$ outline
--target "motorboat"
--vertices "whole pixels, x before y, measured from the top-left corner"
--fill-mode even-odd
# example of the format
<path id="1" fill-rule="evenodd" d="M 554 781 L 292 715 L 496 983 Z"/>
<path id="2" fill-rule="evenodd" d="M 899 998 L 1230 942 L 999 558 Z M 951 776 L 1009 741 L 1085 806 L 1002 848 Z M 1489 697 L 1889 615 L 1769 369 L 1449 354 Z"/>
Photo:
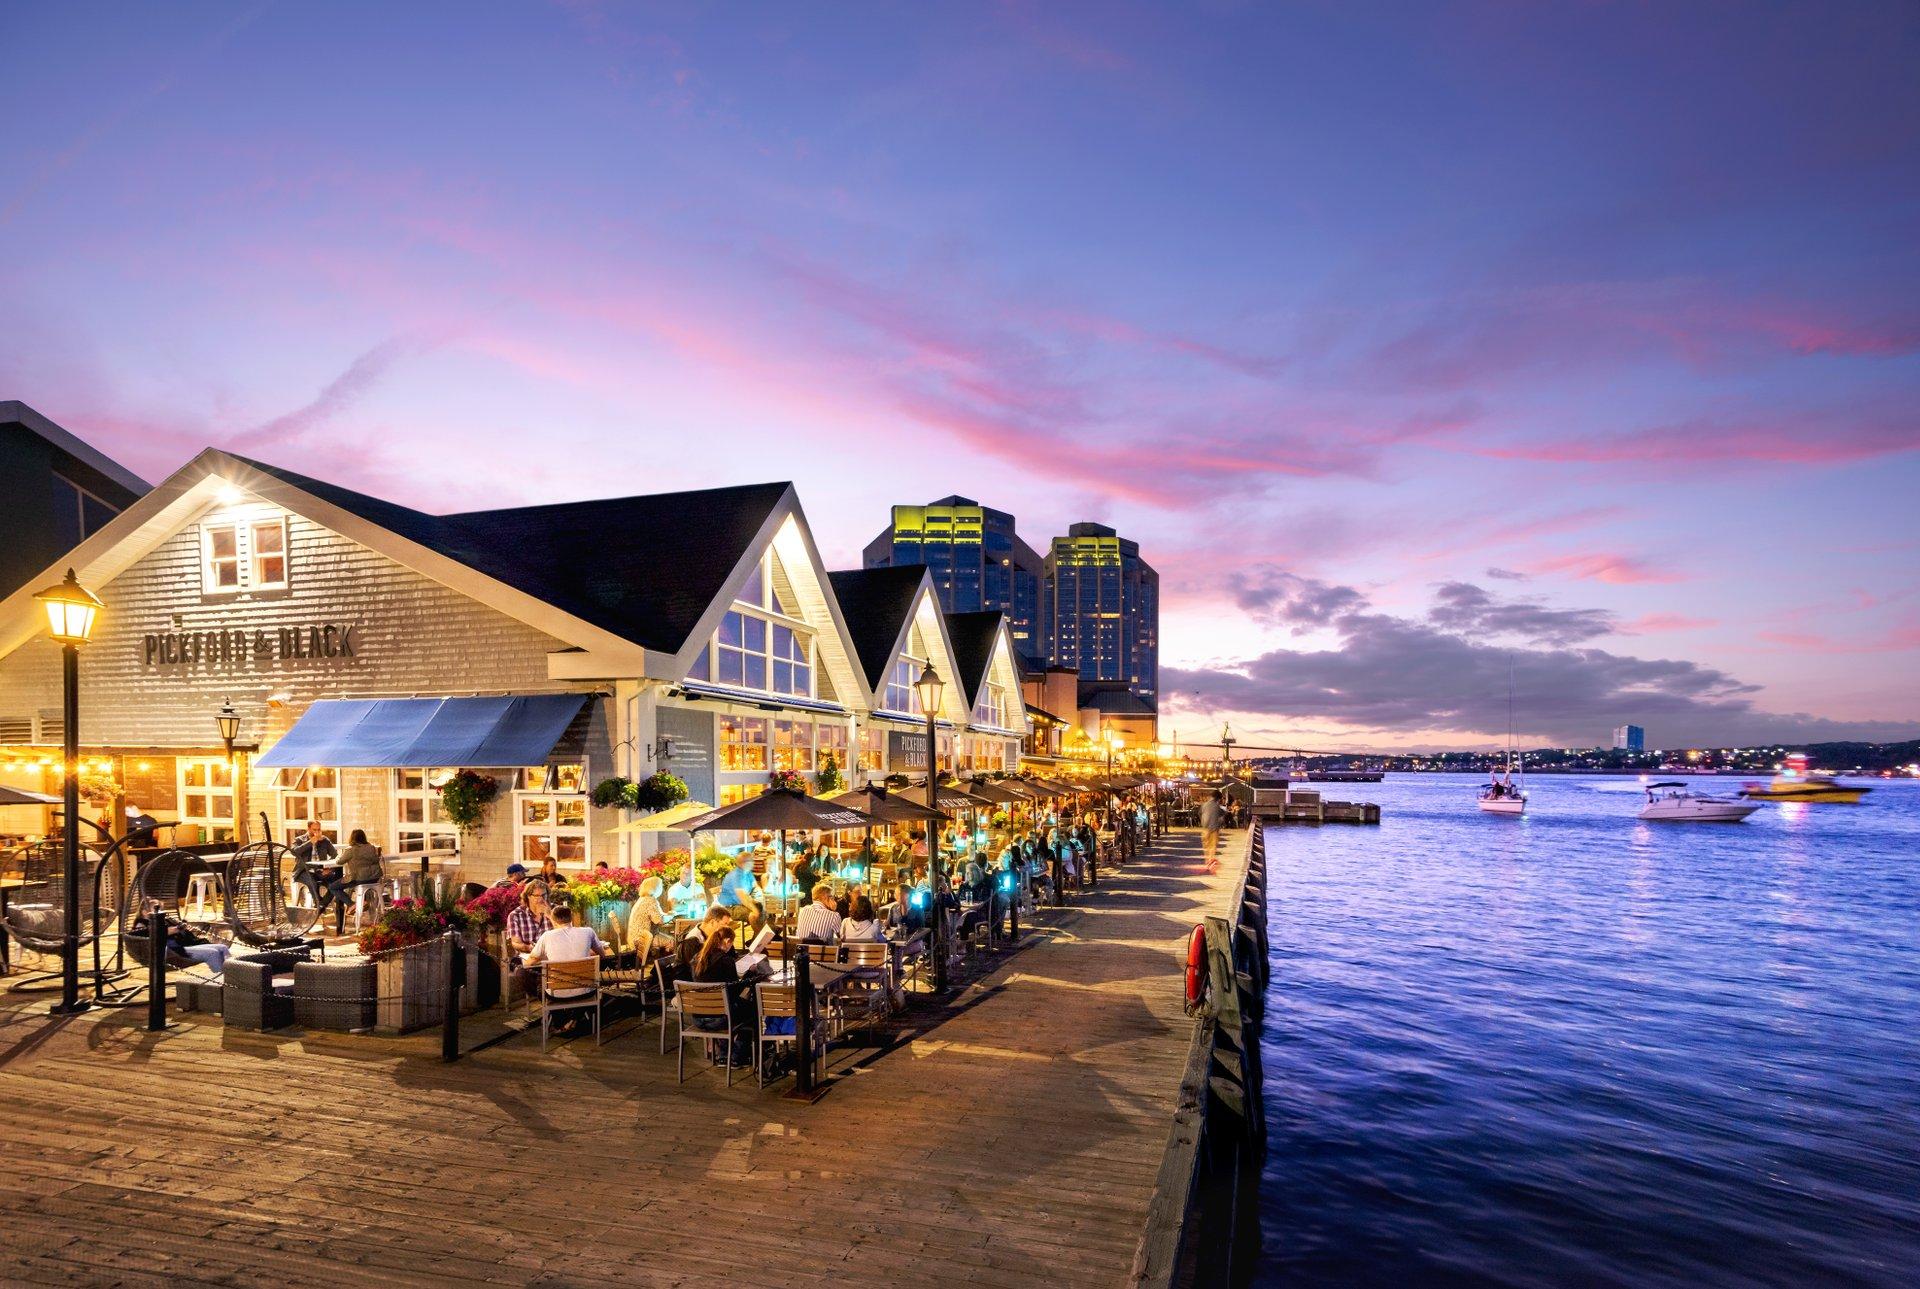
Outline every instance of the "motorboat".
<path id="1" fill-rule="evenodd" d="M 1753 800 L 1783 802 L 1807 802 L 1855 804 L 1869 791 L 1868 787 L 1841 783 L 1833 775 L 1817 773 L 1803 775 L 1783 774 L 1775 777 L 1768 784 L 1749 783 L 1741 791 L 1742 796 Z"/>
<path id="2" fill-rule="evenodd" d="M 1759 805 L 1736 798 L 1695 795 L 1686 784 L 1674 780 L 1646 785 L 1647 801 L 1635 816 L 1641 820 L 1669 822 L 1740 822 L 1760 809 Z"/>

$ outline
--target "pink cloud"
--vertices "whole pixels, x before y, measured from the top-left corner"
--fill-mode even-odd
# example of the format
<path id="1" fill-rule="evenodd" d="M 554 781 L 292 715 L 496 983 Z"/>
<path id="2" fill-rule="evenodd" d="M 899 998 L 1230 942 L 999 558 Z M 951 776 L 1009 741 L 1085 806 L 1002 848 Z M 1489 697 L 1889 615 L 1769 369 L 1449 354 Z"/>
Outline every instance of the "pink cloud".
<path id="1" fill-rule="evenodd" d="M 1703 420 L 1677 423 L 1614 436 L 1595 436 L 1557 441 L 1538 440 L 1492 445 L 1484 443 L 1462 445 L 1474 454 L 1495 459 L 1560 463 L 1621 464 L 1715 461 L 1772 464 L 1826 464 L 1846 462 L 1920 450 L 1920 419 L 1908 412 L 1887 420 L 1815 418 L 1797 424 L 1737 423 Z"/>
<path id="2" fill-rule="evenodd" d="M 1674 613 L 1649 613 L 1622 624 L 1621 631 L 1625 634 L 1642 634 L 1702 630 L 1720 625 L 1717 619 L 1700 618 Z"/>
<path id="3" fill-rule="evenodd" d="M 1652 567 L 1643 561 L 1623 555 L 1600 553 L 1567 554 L 1537 562 L 1529 567 L 1528 572 L 1539 574 L 1558 574 L 1581 580 L 1594 580 L 1610 584 L 1667 583 L 1685 580 L 1685 575 L 1670 569 Z"/>
<path id="4" fill-rule="evenodd" d="M 1844 639 L 1821 633 L 1803 632 L 1757 632 L 1758 639 L 1801 653 L 1828 654 L 1847 654 L 1901 652 L 1920 649 L 1920 623 L 1913 623 L 1892 629 L 1874 636 L 1858 639 Z"/>

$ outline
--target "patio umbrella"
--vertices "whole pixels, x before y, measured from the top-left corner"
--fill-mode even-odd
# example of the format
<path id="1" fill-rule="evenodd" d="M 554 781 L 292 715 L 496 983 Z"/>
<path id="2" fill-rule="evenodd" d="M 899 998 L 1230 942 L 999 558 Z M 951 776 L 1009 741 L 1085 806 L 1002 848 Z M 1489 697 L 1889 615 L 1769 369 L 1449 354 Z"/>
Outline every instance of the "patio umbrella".
<path id="1" fill-rule="evenodd" d="M 687 831 L 684 826 L 685 821 L 714 810 L 710 804 L 694 801 L 686 801 L 653 814 L 618 826 L 613 831 L 617 833 L 631 833 L 665 831 Z"/>
<path id="2" fill-rule="evenodd" d="M 8 787 L 0 784 L 0 806 L 57 806 L 62 804 L 61 798 Z"/>
<path id="3" fill-rule="evenodd" d="M 715 830 L 774 831 L 779 835 L 782 861 L 787 854 L 786 840 L 788 830 L 814 830 L 835 831 L 868 827 L 875 819 L 871 814 L 833 801 L 816 798 L 794 789 L 774 788 L 761 794 L 684 821 L 680 829 L 690 833 Z"/>
<path id="4" fill-rule="evenodd" d="M 946 821 L 949 817 L 946 813 L 904 796 L 890 793 L 880 785 L 870 784 L 864 788 L 841 794 L 830 799 L 835 803 L 864 811 L 873 817 L 874 823 L 891 824 L 926 822 L 932 824 Z M 870 866 L 873 858 L 871 834 L 874 824 L 870 823 L 867 828 L 864 846 L 865 862 Z"/>
<path id="5" fill-rule="evenodd" d="M 966 785 L 966 791 L 993 804 L 1023 804 L 1030 798 L 1024 793 L 1012 790 L 1003 784 L 990 781 L 975 780 Z"/>

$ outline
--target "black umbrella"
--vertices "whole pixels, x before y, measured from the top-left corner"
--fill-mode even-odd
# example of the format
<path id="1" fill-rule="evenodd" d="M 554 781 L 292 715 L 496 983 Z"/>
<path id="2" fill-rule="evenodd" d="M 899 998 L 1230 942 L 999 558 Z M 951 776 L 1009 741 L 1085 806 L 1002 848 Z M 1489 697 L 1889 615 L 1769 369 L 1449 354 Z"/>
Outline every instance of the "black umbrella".
<path id="1" fill-rule="evenodd" d="M 923 822 L 934 823 L 943 822 L 950 818 L 947 814 L 904 796 L 889 793 L 882 785 L 870 784 L 865 788 L 845 793 L 829 800 L 869 813 L 877 823 L 894 824 Z M 869 823 L 864 844 L 865 863 L 871 866 L 873 855 L 871 834 L 873 824 Z"/>
<path id="2" fill-rule="evenodd" d="M 0 806 L 57 806 L 62 804 L 62 798 L 11 788 L 0 784 Z"/>
<path id="3" fill-rule="evenodd" d="M 982 780 L 973 780 L 966 785 L 966 791 L 991 803 L 998 804 L 1024 804 L 1030 799 L 1025 793 L 1014 791 L 1001 784 Z"/>
<path id="4" fill-rule="evenodd" d="M 783 869 L 787 861 L 787 831 L 792 830 L 839 830 L 871 827 L 876 818 L 862 810 L 809 796 L 795 789 L 773 788 L 761 794 L 684 821 L 679 827 L 688 833 L 737 829 L 745 831 L 770 830 L 778 832 L 780 843 L 779 859 Z"/>

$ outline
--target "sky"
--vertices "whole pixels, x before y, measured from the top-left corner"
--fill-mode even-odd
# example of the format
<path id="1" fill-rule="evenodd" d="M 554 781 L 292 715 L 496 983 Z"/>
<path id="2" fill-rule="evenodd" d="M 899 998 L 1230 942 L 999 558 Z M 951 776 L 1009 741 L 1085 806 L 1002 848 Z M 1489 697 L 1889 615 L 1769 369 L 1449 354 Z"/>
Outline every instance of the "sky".
<path id="1" fill-rule="evenodd" d="M 1033 546 L 1088 518 L 1138 540 L 1163 579 L 1163 735 L 1331 750 L 1503 743 L 1510 697 L 1521 741 L 1590 747 L 1630 720 L 1663 747 L 1920 735 L 1920 86 L 1920 10 L 1908 3 L 1386 3 L 617 5 L 12 4 L 0 8 L 9 72 L 0 95 L 0 398 L 18 398 L 155 480 L 210 443 L 435 512 L 790 478 L 831 567 L 853 567 L 894 504 L 960 493 L 1013 512 Z"/>

